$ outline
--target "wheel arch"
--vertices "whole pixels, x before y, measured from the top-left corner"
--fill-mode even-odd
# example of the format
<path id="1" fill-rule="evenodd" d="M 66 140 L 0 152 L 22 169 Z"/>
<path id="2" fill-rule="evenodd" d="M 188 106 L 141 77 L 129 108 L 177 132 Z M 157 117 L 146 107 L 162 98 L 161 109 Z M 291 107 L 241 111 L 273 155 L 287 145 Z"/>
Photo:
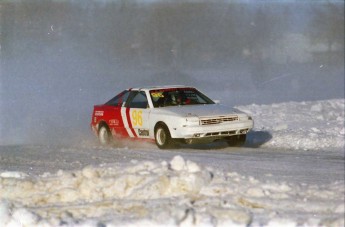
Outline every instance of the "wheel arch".
<path id="1" fill-rule="evenodd" d="M 158 123 L 157 121 L 154 127 L 154 132 L 156 132 L 156 130 L 158 127 L 159 126 L 166 126 L 164 127 L 168 128 L 169 132 L 170 130 L 166 123 L 162 121 L 158 121 Z"/>
<path id="2" fill-rule="evenodd" d="M 176 141 L 171 136 L 171 131 L 165 122 L 161 121 L 159 121 L 155 124 L 154 131 L 154 138 L 158 147 L 161 149 L 165 149 L 174 147 L 176 145 Z M 163 134 L 167 135 L 163 137 L 167 138 L 162 140 L 165 142 L 160 141 L 160 142 L 157 141 L 156 134 L 157 133 L 159 128 L 164 129 L 162 130 L 166 132 Z M 161 133 L 160 131 L 159 133 Z"/>
<path id="3" fill-rule="evenodd" d="M 106 121 L 102 120 L 97 124 L 97 132 L 99 132 L 99 131 L 102 126 L 105 126 L 109 131 L 110 133 L 110 128 L 108 124 L 107 125 Z"/>
<path id="4" fill-rule="evenodd" d="M 154 133 L 155 133 L 158 126 L 161 125 L 165 126 L 168 130 L 170 134 L 172 137 L 173 139 L 174 133 L 173 128 L 169 127 L 169 124 L 164 121 L 157 121 L 154 127 L 153 132 Z"/>

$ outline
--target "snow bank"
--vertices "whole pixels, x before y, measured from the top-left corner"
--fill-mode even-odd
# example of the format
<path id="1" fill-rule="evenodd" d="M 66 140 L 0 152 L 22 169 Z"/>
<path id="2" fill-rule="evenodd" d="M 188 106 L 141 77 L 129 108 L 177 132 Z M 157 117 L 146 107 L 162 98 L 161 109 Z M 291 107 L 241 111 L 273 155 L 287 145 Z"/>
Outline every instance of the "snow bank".
<path id="1" fill-rule="evenodd" d="M 302 184 L 294 184 L 282 182 L 261 182 L 255 178 L 242 176 L 235 172 L 224 172 L 201 166 L 194 162 L 184 160 L 181 156 L 176 156 L 169 162 L 164 161 L 160 163 L 134 160 L 120 166 L 104 166 L 94 167 L 88 166 L 78 171 L 65 172 L 60 170 L 55 174 L 47 173 L 41 176 L 33 177 L 28 176 L 24 173 L 7 174 L 0 174 L 0 226 L 157 226 L 161 225 L 174 226 L 231 226 L 266 225 L 270 226 L 283 225 L 293 226 L 308 225 L 325 225 L 344 226 L 344 182 L 338 182 L 325 186 L 318 186 Z"/>
<path id="2" fill-rule="evenodd" d="M 254 119 L 255 123 L 253 139 L 252 143 L 258 143 L 261 141 L 255 141 L 255 132 L 262 131 L 269 133 L 273 137 L 262 146 L 276 147 L 292 149 L 317 150 L 328 148 L 343 148 L 345 131 L 344 126 L 344 99 L 331 100 L 307 102 L 292 102 L 268 105 L 259 105 L 239 106 L 237 108 L 252 115 Z"/>

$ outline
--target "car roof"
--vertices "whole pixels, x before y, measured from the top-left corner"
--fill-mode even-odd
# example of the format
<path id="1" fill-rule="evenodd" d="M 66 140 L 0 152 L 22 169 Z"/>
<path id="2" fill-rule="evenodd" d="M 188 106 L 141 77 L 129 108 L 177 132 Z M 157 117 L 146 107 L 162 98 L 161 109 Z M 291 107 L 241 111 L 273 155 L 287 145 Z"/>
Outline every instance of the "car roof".
<path id="1" fill-rule="evenodd" d="M 189 88 L 192 86 L 178 85 L 164 85 L 160 86 L 149 86 L 143 87 L 131 88 L 131 90 L 153 90 L 174 88 Z"/>

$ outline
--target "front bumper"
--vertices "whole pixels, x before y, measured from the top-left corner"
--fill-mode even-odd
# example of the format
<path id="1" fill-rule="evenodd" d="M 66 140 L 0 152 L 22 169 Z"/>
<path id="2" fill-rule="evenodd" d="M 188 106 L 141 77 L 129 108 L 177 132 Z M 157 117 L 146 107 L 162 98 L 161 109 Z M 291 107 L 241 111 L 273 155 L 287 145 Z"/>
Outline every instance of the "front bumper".
<path id="1" fill-rule="evenodd" d="M 214 139 L 231 136 L 245 134 L 249 132 L 253 128 L 254 124 L 253 120 L 242 120 L 240 121 L 211 125 L 198 125 L 192 126 L 186 125 L 178 128 L 174 128 L 170 130 L 172 138 L 191 139 L 196 139 L 200 138 L 200 139 L 204 138 L 204 139 L 208 138 L 212 139 L 213 136 Z"/>

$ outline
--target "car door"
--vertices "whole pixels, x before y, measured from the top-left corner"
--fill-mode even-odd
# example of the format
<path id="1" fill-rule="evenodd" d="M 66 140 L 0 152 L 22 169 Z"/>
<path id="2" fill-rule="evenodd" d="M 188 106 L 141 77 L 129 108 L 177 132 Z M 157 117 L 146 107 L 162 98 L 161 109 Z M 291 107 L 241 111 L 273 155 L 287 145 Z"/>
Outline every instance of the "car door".
<path id="1" fill-rule="evenodd" d="M 127 120 L 123 120 L 128 124 L 125 124 L 126 129 L 130 137 L 149 138 L 149 118 L 150 110 L 147 97 L 145 91 L 132 91 L 128 98 L 128 99 L 122 111 L 122 117 Z"/>
<path id="2" fill-rule="evenodd" d="M 121 109 L 123 105 L 123 104 L 127 99 L 129 96 L 130 92 L 127 90 L 125 90 L 113 98 L 103 105 L 104 115 L 104 119 L 109 127 L 113 136 L 126 137 L 127 135 L 126 129 L 125 129 L 121 114 Z"/>

